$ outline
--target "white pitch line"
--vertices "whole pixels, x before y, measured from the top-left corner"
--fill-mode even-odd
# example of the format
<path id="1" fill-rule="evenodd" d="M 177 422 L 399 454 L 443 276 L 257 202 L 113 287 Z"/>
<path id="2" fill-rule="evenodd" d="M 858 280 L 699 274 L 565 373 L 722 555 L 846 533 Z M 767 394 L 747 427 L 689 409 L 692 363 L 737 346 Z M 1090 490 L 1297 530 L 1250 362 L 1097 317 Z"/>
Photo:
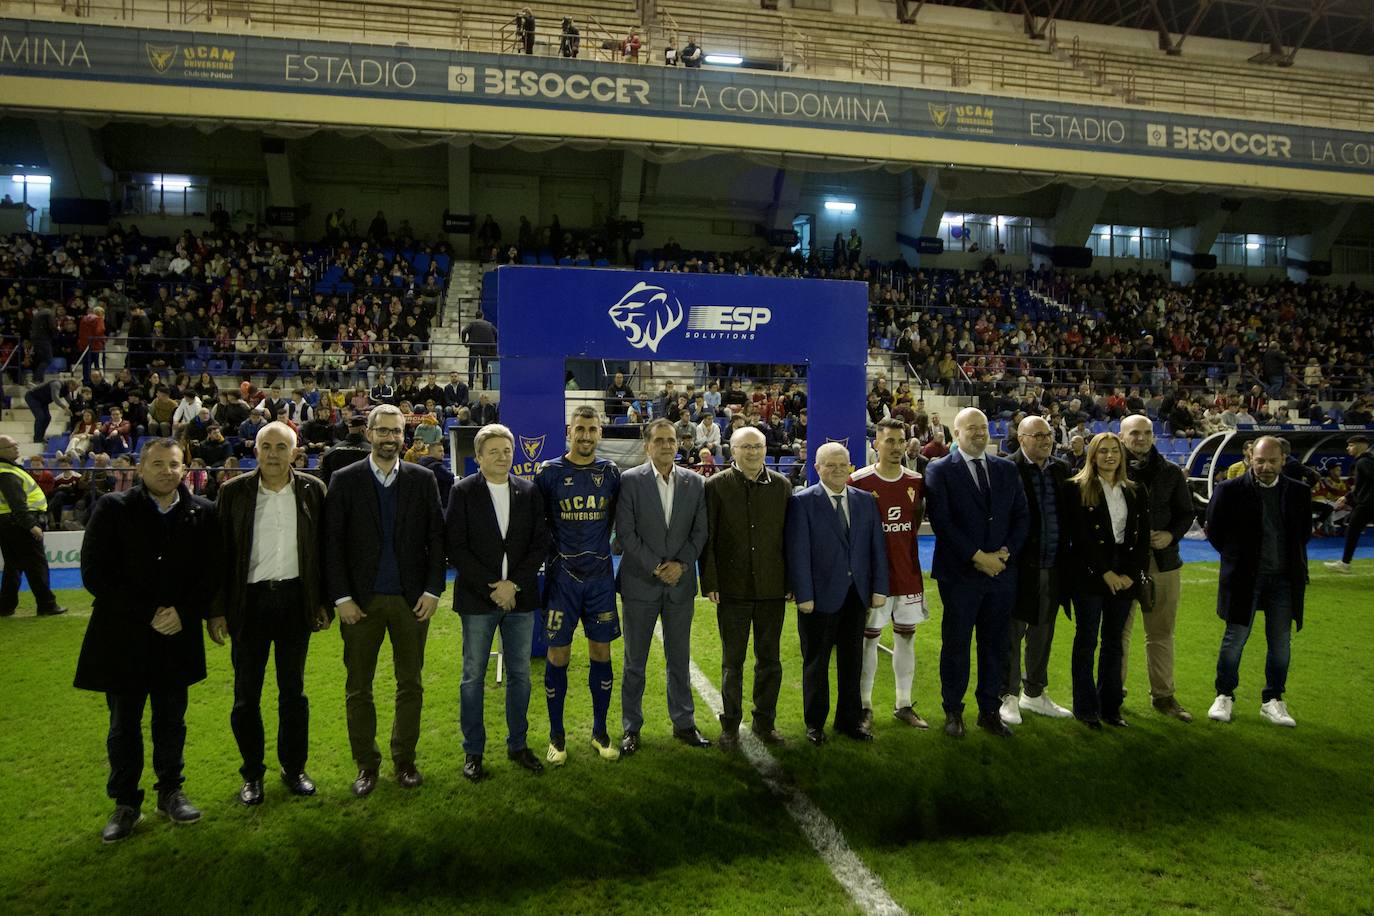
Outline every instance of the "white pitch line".
<path id="1" fill-rule="evenodd" d="M 835 878 L 863 913 L 897 916 L 906 912 L 887 892 L 880 878 L 870 870 L 850 848 L 839 829 L 803 792 L 789 781 L 782 767 L 747 727 L 740 730 L 740 744 L 745 757 L 759 773 L 769 789 L 783 800 L 787 811 L 797 823 L 803 834 L 829 868 Z M 719 716 L 723 707 L 721 695 L 695 662 L 690 660 L 690 679 L 694 688 L 714 714 Z M 661 627 L 656 627 L 655 634 L 662 640 Z"/>

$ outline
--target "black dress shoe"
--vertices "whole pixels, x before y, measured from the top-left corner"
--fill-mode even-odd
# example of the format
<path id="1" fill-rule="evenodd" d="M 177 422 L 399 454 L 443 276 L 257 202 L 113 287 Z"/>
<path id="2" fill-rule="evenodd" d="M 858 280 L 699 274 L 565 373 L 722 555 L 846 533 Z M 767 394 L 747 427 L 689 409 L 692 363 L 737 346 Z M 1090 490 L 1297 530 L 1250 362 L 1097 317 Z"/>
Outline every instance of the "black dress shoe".
<path id="1" fill-rule="evenodd" d="M 988 713 L 980 713 L 977 719 L 977 726 L 990 734 L 998 737 L 1009 738 L 1013 735 L 1012 731 L 1002 720 L 998 711 Z"/>
<path id="2" fill-rule="evenodd" d="M 1126 728 L 1130 724 L 1119 714 L 1104 716 L 1103 719 L 1106 723 L 1119 728 Z"/>
<path id="3" fill-rule="evenodd" d="M 136 826 L 143 821 L 143 816 L 138 808 L 122 805 L 118 805 L 101 833 L 103 843 L 114 843 L 125 839 L 132 834 Z"/>
<path id="4" fill-rule="evenodd" d="M 807 728 L 806 733 L 807 739 L 814 745 L 819 746 L 824 744 L 828 740 L 822 728 Z"/>
<path id="5" fill-rule="evenodd" d="M 7 609 L 0 609 L 0 617 L 9 617 L 14 615 L 16 610 L 15 608 L 9 608 Z M 113 817 L 112 815 L 111 821 L 113 821 Z"/>
<path id="6" fill-rule="evenodd" d="M 508 751 L 508 758 L 519 766 L 536 774 L 542 774 L 544 767 L 542 762 L 526 747 L 515 751 Z"/>
<path id="7" fill-rule="evenodd" d="M 462 772 L 464 777 L 470 781 L 475 782 L 481 781 L 488 775 L 483 766 L 481 754 L 467 754 Z"/>
<path id="8" fill-rule="evenodd" d="M 37 611 L 37 616 L 41 617 L 62 615 L 67 613 L 68 609 L 64 607 L 54 607 L 49 609 Z"/>
<path id="9" fill-rule="evenodd" d="M 1102 724 L 1100 720 L 1096 718 L 1092 718 L 1078 717 L 1078 720 L 1089 729 L 1098 731 L 1102 730 Z"/>
<path id="10" fill-rule="evenodd" d="M 397 767 L 397 777 L 399 785 L 404 789 L 414 789 L 419 787 L 423 782 L 422 776 L 414 764 L 401 765 Z"/>
<path id="11" fill-rule="evenodd" d="M 722 751 L 729 752 L 733 752 L 738 750 L 740 741 L 738 731 L 730 730 L 723 730 L 720 735 L 717 742 L 718 746 Z"/>
<path id="12" fill-rule="evenodd" d="M 862 725 L 848 728 L 838 728 L 835 730 L 854 740 L 864 742 L 873 741 L 875 737 L 870 729 Z"/>
<path id="13" fill-rule="evenodd" d="M 360 770 L 351 788 L 352 793 L 357 797 L 361 798 L 369 795 L 375 790 L 378 777 L 378 770 L 365 768 Z"/>
<path id="14" fill-rule="evenodd" d="M 640 748 L 640 743 L 639 732 L 631 731 L 625 733 L 620 744 L 620 751 L 623 756 L 630 756 L 637 752 Z"/>
<path id="15" fill-rule="evenodd" d="M 755 728 L 751 731 L 763 744 L 770 746 L 782 746 L 786 744 L 786 738 L 775 728 L 770 728 L 766 730 Z M 722 742 L 724 739 L 724 735 L 722 735 Z"/>
<path id="16" fill-rule="evenodd" d="M 245 780 L 238 794 L 238 800 L 241 805 L 250 807 L 262 804 L 264 797 L 263 779 Z"/>
<path id="17" fill-rule="evenodd" d="M 291 775 L 282 770 L 281 775 L 282 781 L 293 795 L 300 797 L 307 797 L 314 796 L 317 791 L 315 783 L 304 771 Z"/>
<path id="18" fill-rule="evenodd" d="M 690 747 L 701 748 L 709 747 L 711 743 L 709 739 L 705 738 L 695 726 L 687 729 L 675 729 L 673 733 L 675 738 Z"/>
<path id="19" fill-rule="evenodd" d="M 188 824 L 200 820 L 203 813 L 192 805 L 184 792 L 178 789 L 170 792 L 160 793 L 157 805 L 157 811 L 166 816 L 175 824 Z"/>
<path id="20" fill-rule="evenodd" d="M 944 733 L 948 736 L 954 738 L 964 738 L 966 733 L 962 713 L 954 712 L 947 712 Z"/>

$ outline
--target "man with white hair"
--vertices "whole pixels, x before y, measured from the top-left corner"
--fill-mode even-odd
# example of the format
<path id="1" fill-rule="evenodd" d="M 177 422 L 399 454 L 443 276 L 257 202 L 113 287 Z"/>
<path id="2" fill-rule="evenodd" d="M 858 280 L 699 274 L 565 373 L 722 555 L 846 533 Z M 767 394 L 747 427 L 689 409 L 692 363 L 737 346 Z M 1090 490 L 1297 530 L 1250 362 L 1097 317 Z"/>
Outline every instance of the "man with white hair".
<path id="1" fill-rule="evenodd" d="M 304 675 L 311 632 L 328 628 L 334 614 L 324 597 L 321 555 L 321 527 L 326 487 L 316 477 L 293 470 L 292 461 L 299 450 L 296 432 L 287 424 L 273 422 L 260 427 L 254 445 L 258 462 L 256 470 L 224 482 L 216 502 L 223 550 L 220 556 L 222 583 L 212 619 L 222 618 L 233 643 L 234 699 L 230 720 L 243 762 L 239 772 L 244 780 L 237 799 L 245 806 L 258 806 L 264 799 L 265 739 L 260 703 L 268 657 L 274 651 L 278 694 L 277 753 L 282 781 L 294 796 L 315 795 L 315 785 L 304 769 L 308 753 L 309 705 L 304 690 Z"/>
<path id="2" fill-rule="evenodd" d="M 780 641 L 787 591 L 784 546 L 784 527 L 792 487 L 783 476 L 764 467 L 766 443 L 763 434 L 752 426 L 738 428 L 730 438 L 732 465 L 710 476 L 705 483 L 708 537 L 701 559 L 701 592 L 716 606 L 722 647 L 722 702 L 720 746 L 725 752 L 738 749 L 738 730 L 742 720 L 743 671 L 751 629 L 754 636 L 754 669 L 752 731 L 767 744 L 784 744 L 784 739 L 774 726 L 777 698 L 781 683 Z"/>
<path id="3" fill-rule="evenodd" d="M 1016 600 L 1017 562 L 1028 532 L 1028 511 L 1024 489 L 1015 466 L 1007 460 L 986 453 L 990 433 L 986 416 L 977 408 L 966 408 L 956 416 L 954 434 L 959 451 L 929 464 L 925 475 L 927 513 L 937 538 L 931 573 L 938 583 L 943 608 L 940 670 L 947 736 L 961 739 L 965 733 L 962 713 L 970 672 L 970 651 L 975 631 L 978 639 L 977 725 L 995 736 L 1010 737 L 1012 733 L 999 715 L 1010 643 L 1011 610 Z"/>

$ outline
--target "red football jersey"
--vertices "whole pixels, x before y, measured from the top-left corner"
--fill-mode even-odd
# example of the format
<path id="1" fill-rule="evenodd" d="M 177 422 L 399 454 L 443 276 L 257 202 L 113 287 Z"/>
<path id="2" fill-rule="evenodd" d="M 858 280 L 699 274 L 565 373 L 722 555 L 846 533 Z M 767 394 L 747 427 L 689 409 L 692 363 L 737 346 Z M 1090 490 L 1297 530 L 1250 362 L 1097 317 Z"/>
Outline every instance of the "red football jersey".
<path id="1" fill-rule="evenodd" d="M 854 472 L 849 482 L 852 486 L 875 494 L 885 534 L 889 563 L 889 594 L 894 595 L 914 595 L 923 593 L 923 581 L 918 558 L 918 518 L 923 506 L 924 480 L 918 472 L 903 468 L 900 477 L 895 480 L 884 479 L 877 472 L 876 465 L 870 465 Z"/>

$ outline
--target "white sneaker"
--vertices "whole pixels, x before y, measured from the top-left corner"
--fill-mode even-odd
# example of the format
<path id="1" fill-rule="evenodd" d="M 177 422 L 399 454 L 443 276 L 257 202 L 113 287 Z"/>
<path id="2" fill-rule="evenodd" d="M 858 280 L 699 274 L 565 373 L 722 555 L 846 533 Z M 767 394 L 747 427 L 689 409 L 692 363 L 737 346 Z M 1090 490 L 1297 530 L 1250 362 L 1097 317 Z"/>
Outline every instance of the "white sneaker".
<path id="1" fill-rule="evenodd" d="M 1065 718 L 1072 717 L 1072 711 L 1055 703 L 1047 694 L 1043 693 L 1037 697 L 1029 697 L 1022 691 L 1017 704 L 1021 710 L 1029 711 L 1052 718 Z"/>
<path id="2" fill-rule="evenodd" d="M 1351 564 L 1347 563 L 1341 560 L 1335 561 L 1328 561 L 1324 563 L 1325 568 L 1331 571 L 1338 573 L 1348 574 L 1353 571 Z"/>
<path id="3" fill-rule="evenodd" d="M 1221 722 L 1230 722 L 1232 719 L 1232 711 L 1235 700 L 1231 697 L 1223 694 L 1216 697 L 1208 712 L 1208 718 L 1214 721 Z"/>
<path id="4" fill-rule="evenodd" d="M 552 766 L 562 766 L 566 763 L 567 759 L 566 745 L 560 748 L 557 744 L 551 741 L 546 756 L 546 761 Z"/>
<path id="5" fill-rule="evenodd" d="M 1018 725 L 1022 724 L 1022 719 L 1018 707 L 1017 696 L 1009 694 L 1004 696 L 1000 707 L 999 714 L 1003 723 L 1009 725 Z"/>
<path id="6" fill-rule="evenodd" d="M 1291 728 L 1296 726 L 1296 721 L 1289 713 L 1285 703 L 1277 699 L 1273 699 L 1262 704 L 1260 710 L 1261 716 L 1276 725 Z"/>

